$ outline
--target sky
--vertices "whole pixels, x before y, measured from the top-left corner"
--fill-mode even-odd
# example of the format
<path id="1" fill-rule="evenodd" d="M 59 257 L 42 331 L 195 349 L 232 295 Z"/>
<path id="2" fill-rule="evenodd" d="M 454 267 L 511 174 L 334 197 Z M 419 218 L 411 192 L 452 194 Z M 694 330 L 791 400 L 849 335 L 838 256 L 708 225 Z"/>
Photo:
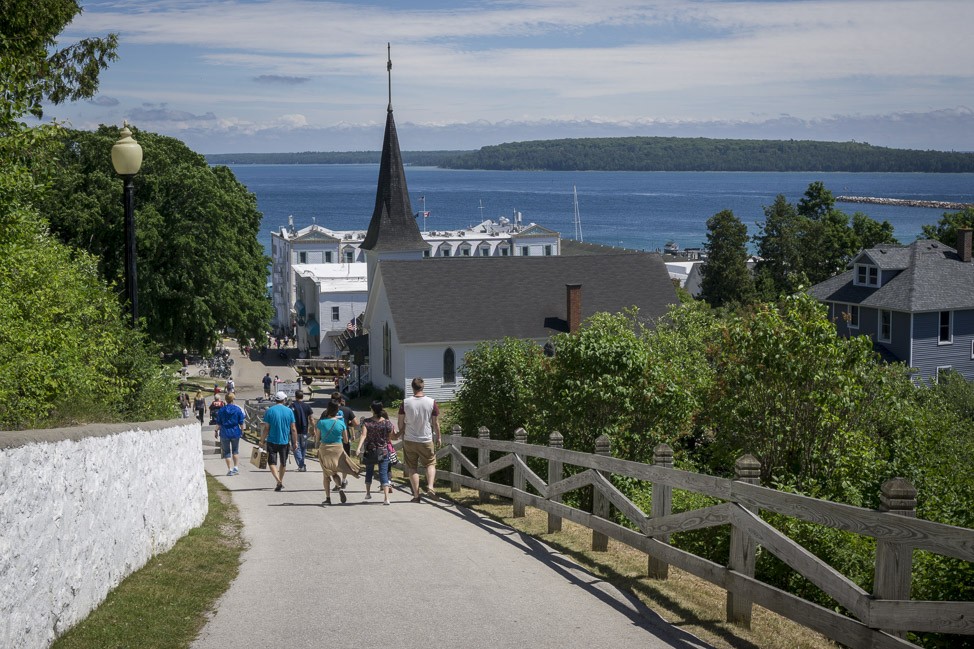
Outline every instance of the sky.
<path id="1" fill-rule="evenodd" d="M 311 0 L 81 0 L 83 11 L 62 34 L 62 43 L 113 32 L 119 35 L 118 60 L 102 73 L 99 92 L 92 100 L 45 108 L 45 115 L 84 129 L 127 121 L 139 128 L 178 137 L 201 153 L 379 150 L 388 100 L 387 43 L 391 43 L 393 107 L 402 150 L 472 149 L 504 142 L 570 137 L 671 136 L 854 141 L 901 148 L 974 151 L 974 38 L 974 0 L 468 0 L 323 1 Z"/>

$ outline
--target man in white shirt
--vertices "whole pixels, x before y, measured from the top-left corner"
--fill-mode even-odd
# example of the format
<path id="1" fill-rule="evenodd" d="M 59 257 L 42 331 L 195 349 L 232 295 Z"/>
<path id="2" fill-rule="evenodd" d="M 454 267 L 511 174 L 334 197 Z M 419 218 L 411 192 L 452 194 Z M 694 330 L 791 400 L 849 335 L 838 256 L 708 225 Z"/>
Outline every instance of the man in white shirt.
<path id="1" fill-rule="evenodd" d="M 424 466 L 426 470 L 427 482 L 426 497 L 436 500 L 436 495 L 433 489 L 435 481 L 436 464 L 435 451 L 441 440 L 438 420 L 439 412 L 436 402 L 432 398 L 424 396 L 424 380 L 418 377 L 413 379 L 411 384 L 413 396 L 404 399 L 398 414 L 398 426 L 404 437 L 403 447 L 405 464 L 413 495 L 411 502 L 421 503 L 419 467 Z"/>

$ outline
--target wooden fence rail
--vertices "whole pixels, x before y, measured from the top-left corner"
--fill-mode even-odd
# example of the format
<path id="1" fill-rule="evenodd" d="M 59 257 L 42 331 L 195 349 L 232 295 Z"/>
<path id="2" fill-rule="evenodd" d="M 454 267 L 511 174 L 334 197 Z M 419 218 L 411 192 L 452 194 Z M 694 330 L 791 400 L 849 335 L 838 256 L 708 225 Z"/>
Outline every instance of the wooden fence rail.
<path id="1" fill-rule="evenodd" d="M 881 485 L 882 510 L 870 510 L 759 487 L 760 463 L 748 454 L 737 461 L 733 480 L 672 469 L 672 450 L 664 444 L 656 448 L 653 465 L 612 458 L 609 437 L 601 435 L 592 454 L 565 450 L 561 434 L 552 432 L 548 446 L 526 444 L 524 430 L 515 431 L 515 441 L 491 440 L 487 428 L 479 428 L 477 437 L 464 437 L 458 426 L 445 437 L 437 458 L 451 458 L 450 471 L 438 473 L 457 492 L 462 485 L 479 491 L 482 502 L 490 493 L 513 500 L 515 516 L 523 516 L 525 505 L 547 512 L 549 533 L 560 530 L 563 518 L 592 529 L 592 550 L 606 550 L 609 537 L 648 554 L 648 575 L 663 580 L 670 564 L 726 589 L 726 619 L 746 626 L 750 624 L 752 606 L 756 603 L 851 647 L 867 649 L 916 647 L 905 639 L 906 631 L 974 635 L 974 602 L 911 601 L 912 550 L 919 549 L 974 562 L 974 530 L 915 519 L 916 491 L 906 479 L 894 478 Z M 874 593 L 869 593 L 759 517 L 762 510 L 877 539 Z M 851 617 L 817 605 L 755 579 L 756 547 L 769 551 L 851 613 Z M 670 534 L 730 524 L 730 549 L 727 567 L 669 545 Z M 652 483 L 652 511 L 648 516 L 612 484 L 612 474 Z M 672 514 L 672 489 L 685 490 L 725 501 L 718 505 Z M 565 493 L 588 487 L 592 489 L 592 513 L 565 504 L 561 501 Z M 547 483 L 529 467 L 528 458 L 547 459 Z M 512 467 L 512 486 L 491 481 L 491 474 Z M 478 449 L 476 465 L 463 452 L 464 448 Z M 613 509 L 636 529 L 614 522 Z M 564 478 L 565 464 L 582 469 Z"/>

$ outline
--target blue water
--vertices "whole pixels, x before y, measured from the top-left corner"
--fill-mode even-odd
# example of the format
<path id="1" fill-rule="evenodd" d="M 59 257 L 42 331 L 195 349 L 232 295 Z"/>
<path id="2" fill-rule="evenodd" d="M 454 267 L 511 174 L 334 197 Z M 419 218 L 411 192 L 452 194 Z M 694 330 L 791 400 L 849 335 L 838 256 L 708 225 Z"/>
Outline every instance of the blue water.
<path id="1" fill-rule="evenodd" d="M 796 204 L 812 181 L 821 181 L 835 194 L 974 203 L 974 174 L 697 172 L 544 172 L 447 170 L 424 167 L 405 168 L 414 213 L 425 207 L 431 214 L 426 225 L 429 230 L 464 228 L 487 218 L 509 217 L 515 209 L 522 213 L 525 224 L 532 221 L 572 237 L 572 185 L 576 184 L 584 241 L 651 250 L 675 240 L 682 248 L 704 245 L 707 219 L 721 210 L 730 209 L 756 234 L 756 223 L 763 220 L 763 210 L 779 193 Z M 254 193 L 264 217 L 260 239 L 270 254 L 270 232 L 279 230 L 292 214 L 297 228 L 316 223 L 335 230 L 366 229 L 374 207 L 378 165 L 232 165 L 236 177 Z M 860 211 L 879 221 L 889 220 L 900 242 L 908 242 L 919 236 L 922 225 L 935 223 L 944 211 L 939 209 L 839 203 L 837 207 L 850 214 Z"/>

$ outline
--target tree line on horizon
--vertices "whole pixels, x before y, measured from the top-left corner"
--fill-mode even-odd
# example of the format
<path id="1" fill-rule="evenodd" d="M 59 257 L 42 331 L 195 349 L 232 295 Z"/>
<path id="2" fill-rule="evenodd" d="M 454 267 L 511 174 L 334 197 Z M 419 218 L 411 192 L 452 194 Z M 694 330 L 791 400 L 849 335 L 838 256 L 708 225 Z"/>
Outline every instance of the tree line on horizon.
<path id="1" fill-rule="evenodd" d="M 574 171 L 739 171 L 762 172 L 890 172 L 974 173 L 974 153 L 902 149 L 874 146 L 867 143 L 799 140 L 753 140 L 665 137 L 619 137 L 615 138 L 581 138 L 517 142 L 483 147 L 475 151 L 402 151 L 404 164 L 454 169 Z M 321 152 L 212 154 L 205 156 L 210 164 L 378 164 L 380 151 Z"/>

